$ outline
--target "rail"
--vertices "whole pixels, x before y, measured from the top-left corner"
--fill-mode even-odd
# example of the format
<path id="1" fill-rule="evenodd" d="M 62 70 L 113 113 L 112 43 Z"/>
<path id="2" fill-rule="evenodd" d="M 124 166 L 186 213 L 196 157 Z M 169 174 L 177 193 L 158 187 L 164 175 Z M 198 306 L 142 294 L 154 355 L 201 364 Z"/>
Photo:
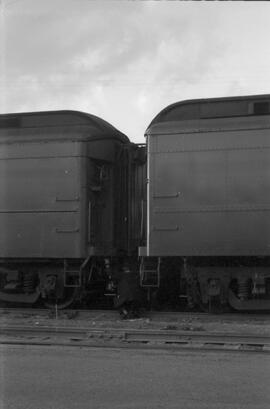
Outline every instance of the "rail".
<path id="1" fill-rule="evenodd" d="M 270 316 L 269 312 L 265 313 L 255 313 L 253 312 L 249 313 L 245 312 L 245 313 L 234 312 L 217 314 L 205 312 L 194 312 L 172 311 L 151 311 L 145 310 L 142 315 L 143 318 L 149 318 L 152 320 L 164 320 L 164 321 L 172 319 L 193 318 L 203 321 L 207 321 L 215 319 L 219 319 L 233 321 L 259 320 L 268 321 L 270 322 Z M 118 311 L 110 309 L 69 309 L 57 310 L 45 308 L 36 308 L 28 307 L 24 308 L 9 307 L 11 308 L 0 307 L 0 317 L 10 314 L 21 314 L 27 316 L 35 315 L 48 316 L 53 316 L 57 314 L 58 317 L 63 317 L 67 316 L 74 317 L 98 317 L 111 318 L 118 317 L 119 315 Z"/>
<path id="2" fill-rule="evenodd" d="M 20 344 L 43 345 L 59 345 L 87 347 L 132 347 L 169 348 L 173 347 L 183 349 L 223 350 L 227 350 L 253 352 L 265 352 L 270 353 L 270 337 L 251 334 L 233 334 L 180 331 L 150 330 L 137 330 L 108 328 L 104 329 L 74 328 L 51 326 L 42 326 L 36 327 L 28 326 L 4 326 L 0 326 L 0 344 Z"/>

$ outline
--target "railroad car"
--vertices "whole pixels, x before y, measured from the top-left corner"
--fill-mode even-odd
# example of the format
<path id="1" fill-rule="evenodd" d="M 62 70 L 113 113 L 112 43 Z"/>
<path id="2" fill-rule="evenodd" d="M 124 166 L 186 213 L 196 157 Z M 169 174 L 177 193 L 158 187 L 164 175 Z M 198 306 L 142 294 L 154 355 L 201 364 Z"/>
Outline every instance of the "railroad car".
<path id="1" fill-rule="evenodd" d="M 140 248 L 141 262 L 141 282 L 147 287 L 166 287 L 170 278 L 176 299 L 178 292 L 191 306 L 196 304 L 208 309 L 215 305 L 221 308 L 228 303 L 234 308 L 240 310 L 251 310 L 270 309 L 270 104 L 270 95 L 192 100 L 175 103 L 167 107 L 156 116 L 146 131 L 148 164 L 147 169 L 147 246 Z"/>
<path id="2" fill-rule="evenodd" d="M 139 278 L 141 287 L 145 288 L 151 306 L 179 308 L 225 309 L 228 305 L 237 310 L 270 310 L 270 95 L 251 96 L 182 101 L 167 107 L 154 118 L 146 132 L 146 146 L 132 144 L 127 137 L 106 122 L 92 115 L 74 111 L 42 112 L 0 115 L 0 188 L 3 193 L 0 197 L 0 301 L 32 304 L 42 299 L 46 306 L 66 307 L 76 300 L 90 304 L 94 299 L 115 295 L 119 271 L 128 270 Z"/>
<path id="3" fill-rule="evenodd" d="M 141 197 L 144 186 L 142 181 L 145 147 L 131 144 L 128 138 L 105 121 L 92 115 L 74 111 L 43 112 L 0 115 L 0 210 L 0 301 L 27 304 L 32 304 L 42 298 L 47 306 L 65 307 L 84 296 L 93 297 L 96 290 L 106 292 L 106 286 L 110 287 L 113 266 L 119 258 L 134 255 L 141 241 L 142 229 L 141 225 L 142 211 Z"/>

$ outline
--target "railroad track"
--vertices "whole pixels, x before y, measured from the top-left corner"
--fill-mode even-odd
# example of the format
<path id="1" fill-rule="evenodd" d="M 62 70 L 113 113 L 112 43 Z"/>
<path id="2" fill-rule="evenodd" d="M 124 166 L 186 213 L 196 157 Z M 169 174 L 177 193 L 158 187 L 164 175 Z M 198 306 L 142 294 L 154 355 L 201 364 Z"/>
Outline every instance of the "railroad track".
<path id="1" fill-rule="evenodd" d="M 270 336 L 264 336 L 216 333 L 181 331 L 118 329 L 113 328 L 101 329 L 77 328 L 50 326 L 29 327 L 28 326 L 2 326 L 0 329 L 0 344 L 56 345 L 76 346 L 85 347 L 121 347 L 168 348 L 175 347 L 185 349 L 226 350 L 258 352 L 265 352 L 270 353 Z"/>
<path id="2" fill-rule="evenodd" d="M 242 313 L 244 314 L 234 312 L 222 314 L 213 314 L 202 312 L 186 312 L 164 311 L 145 311 L 142 317 L 165 321 L 169 318 L 192 318 L 196 319 L 197 318 L 203 321 L 207 321 L 222 318 L 222 320 L 239 321 L 252 320 L 256 321 L 257 320 L 270 321 L 270 313 Z M 0 317 L 9 314 L 28 316 L 38 315 L 43 316 L 54 316 L 58 318 L 65 317 L 79 317 L 83 318 L 85 317 L 92 318 L 101 317 L 107 319 L 119 317 L 118 311 L 114 310 L 98 310 L 76 309 L 53 310 L 53 309 L 23 308 L 11 307 L 13 308 L 0 308 Z"/>

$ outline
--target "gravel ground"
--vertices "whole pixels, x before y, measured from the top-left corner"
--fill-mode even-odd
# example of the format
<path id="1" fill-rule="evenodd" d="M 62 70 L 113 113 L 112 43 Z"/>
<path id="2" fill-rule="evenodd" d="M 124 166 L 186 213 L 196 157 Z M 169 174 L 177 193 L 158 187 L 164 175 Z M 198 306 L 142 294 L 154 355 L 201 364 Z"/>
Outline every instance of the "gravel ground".
<path id="1" fill-rule="evenodd" d="M 270 315 L 266 314 L 253 316 L 248 314 L 239 316 L 238 314 L 234 316 L 211 315 L 178 314 L 174 313 L 170 314 L 146 313 L 140 319 L 126 320 L 121 320 L 117 313 L 101 311 L 77 312 L 68 312 L 62 311 L 56 316 L 52 310 L 47 313 L 39 313 L 34 311 L 30 313 L 2 311 L 0 318 L 0 326 L 7 325 L 12 325 L 66 327 L 80 327 L 92 329 L 121 328 L 133 329 L 156 330 L 203 331 L 210 332 L 265 335 L 270 335 Z"/>
<path id="2" fill-rule="evenodd" d="M 0 345 L 0 409 L 159 409 L 266 409 L 270 407 L 269 375 L 270 371 L 270 356 L 264 354 L 239 352 L 166 350 L 148 349 L 87 348 L 32 346 Z"/>

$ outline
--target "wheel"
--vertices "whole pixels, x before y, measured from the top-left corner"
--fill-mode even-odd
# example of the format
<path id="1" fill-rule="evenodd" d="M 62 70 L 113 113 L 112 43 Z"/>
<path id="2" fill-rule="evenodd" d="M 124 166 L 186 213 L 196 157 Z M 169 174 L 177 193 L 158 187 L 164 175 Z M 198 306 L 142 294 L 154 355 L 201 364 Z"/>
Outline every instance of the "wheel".
<path id="1" fill-rule="evenodd" d="M 64 309 L 71 306 L 77 297 L 78 292 L 77 288 L 71 287 L 73 288 L 65 288 L 64 294 L 62 298 L 58 299 L 53 297 L 44 299 L 43 303 L 45 307 L 51 309 L 55 309 L 57 305 L 58 310 L 59 309 Z"/>

